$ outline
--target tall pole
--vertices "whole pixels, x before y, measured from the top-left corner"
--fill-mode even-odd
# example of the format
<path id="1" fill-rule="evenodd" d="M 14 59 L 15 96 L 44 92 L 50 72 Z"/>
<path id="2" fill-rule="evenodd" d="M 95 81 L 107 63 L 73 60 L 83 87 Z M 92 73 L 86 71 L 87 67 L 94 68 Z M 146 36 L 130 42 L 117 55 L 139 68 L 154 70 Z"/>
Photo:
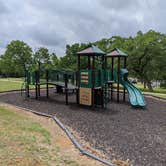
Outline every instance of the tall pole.
<path id="1" fill-rule="evenodd" d="M 110 79 L 114 80 L 114 57 L 112 57 L 112 63 L 111 68 L 112 68 L 111 72 L 111 76 L 112 78 Z"/>
<path id="2" fill-rule="evenodd" d="M 36 70 L 35 73 L 35 96 L 36 94 L 35 98 L 38 99 L 38 74 Z"/>
<path id="3" fill-rule="evenodd" d="M 114 78 L 114 58 L 112 56 L 111 63 L 112 61 L 111 68 L 111 79 L 113 82 Z M 111 101 L 113 98 L 113 84 L 111 84 Z"/>
<path id="4" fill-rule="evenodd" d="M 106 58 L 104 57 L 104 55 L 102 55 L 102 71 L 101 71 L 101 78 L 100 79 L 103 80 L 104 77 L 104 84 L 105 84 L 106 76 L 104 75 L 105 73 L 104 73 L 104 70 L 106 68 Z M 103 109 L 104 108 L 104 88 L 106 88 L 106 87 L 103 87 L 103 82 L 101 81 L 102 84 L 102 88 L 101 91 L 102 91 L 101 93 L 102 93 L 102 97 L 101 98 L 102 101 L 101 101 L 101 104 Z M 103 77 L 103 76 L 105 76 Z"/>
<path id="5" fill-rule="evenodd" d="M 40 96 L 40 76 L 41 64 L 40 59 L 38 62 L 39 66 L 38 71 L 39 69 L 38 74 L 38 96 Z"/>
<path id="6" fill-rule="evenodd" d="M 68 105 L 68 75 L 69 74 L 65 73 L 65 95 L 66 101 L 66 105 Z"/>
<path id="7" fill-rule="evenodd" d="M 46 95 L 48 99 L 49 94 L 49 90 L 48 85 L 49 77 L 48 79 L 49 75 L 48 70 L 46 70 Z"/>
<path id="8" fill-rule="evenodd" d="M 125 101 L 126 97 L 125 86 L 123 89 L 123 101 Z M 126 68 L 126 57 L 124 57 L 124 68 Z"/>
<path id="9" fill-rule="evenodd" d="M 94 107 L 94 103 L 95 103 L 94 101 L 95 97 L 94 99 L 95 95 L 94 97 L 94 91 L 95 77 L 95 70 L 94 72 L 95 64 L 95 55 L 93 55 L 92 58 L 92 107 Z"/>
<path id="10" fill-rule="evenodd" d="M 76 100 L 77 104 L 79 104 L 79 97 L 80 83 L 80 56 L 78 53 L 78 59 L 77 66 L 78 64 L 77 68 L 77 72 L 76 85 L 78 88 L 77 87 Z"/>
<path id="11" fill-rule="evenodd" d="M 117 75 L 118 80 L 117 81 L 117 102 L 119 102 L 119 91 L 120 77 L 120 57 L 118 57 L 118 62 Z"/>

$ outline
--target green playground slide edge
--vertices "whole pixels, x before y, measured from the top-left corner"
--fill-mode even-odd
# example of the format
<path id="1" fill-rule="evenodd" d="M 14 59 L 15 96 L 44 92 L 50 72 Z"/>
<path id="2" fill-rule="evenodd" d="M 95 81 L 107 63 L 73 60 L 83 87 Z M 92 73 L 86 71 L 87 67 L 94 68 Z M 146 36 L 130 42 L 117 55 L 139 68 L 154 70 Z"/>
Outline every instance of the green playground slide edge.
<path id="1" fill-rule="evenodd" d="M 146 105 L 146 103 L 144 97 L 139 89 L 134 86 L 128 79 L 127 77 L 125 81 L 124 76 L 124 75 L 128 75 L 128 73 L 127 69 L 121 69 L 121 73 L 120 82 L 126 89 L 128 91 L 130 104 L 135 107 L 139 106 L 141 107 L 145 107 Z"/>

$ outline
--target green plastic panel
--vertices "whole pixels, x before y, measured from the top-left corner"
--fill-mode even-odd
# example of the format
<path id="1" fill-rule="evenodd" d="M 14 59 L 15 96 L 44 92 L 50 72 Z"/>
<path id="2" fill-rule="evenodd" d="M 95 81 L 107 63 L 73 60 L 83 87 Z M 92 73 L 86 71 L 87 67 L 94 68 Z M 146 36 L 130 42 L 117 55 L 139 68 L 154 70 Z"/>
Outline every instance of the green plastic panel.
<path id="1" fill-rule="evenodd" d="M 84 69 L 80 71 L 80 85 L 81 87 L 90 88 L 92 87 L 92 70 L 88 70 Z"/>
<path id="2" fill-rule="evenodd" d="M 80 85 L 81 87 L 92 88 L 92 70 L 88 70 L 84 69 L 85 70 L 81 70 L 80 73 Z M 100 87 L 104 85 L 105 81 L 105 70 L 95 70 L 94 73 L 94 86 L 96 87 Z"/>
<path id="3" fill-rule="evenodd" d="M 26 80 L 27 84 L 31 85 L 35 85 L 35 80 L 36 80 L 35 76 L 35 72 L 30 71 L 26 71 Z"/>

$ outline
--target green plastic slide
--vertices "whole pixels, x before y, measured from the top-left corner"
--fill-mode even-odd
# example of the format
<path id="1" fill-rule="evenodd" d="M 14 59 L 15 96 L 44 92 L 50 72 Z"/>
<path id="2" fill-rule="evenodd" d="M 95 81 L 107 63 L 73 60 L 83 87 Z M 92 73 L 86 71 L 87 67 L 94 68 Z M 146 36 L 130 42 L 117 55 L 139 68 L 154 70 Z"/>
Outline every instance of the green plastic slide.
<path id="1" fill-rule="evenodd" d="M 126 89 L 127 89 L 129 96 L 129 100 L 131 104 L 131 105 L 137 107 L 135 106 L 145 107 L 146 105 L 146 103 L 144 97 L 139 89 L 134 86 L 128 79 L 127 77 L 128 75 L 128 70 L 126 69 L 121 69 L 120 72 L 120 82 L 125 88 Z"/>

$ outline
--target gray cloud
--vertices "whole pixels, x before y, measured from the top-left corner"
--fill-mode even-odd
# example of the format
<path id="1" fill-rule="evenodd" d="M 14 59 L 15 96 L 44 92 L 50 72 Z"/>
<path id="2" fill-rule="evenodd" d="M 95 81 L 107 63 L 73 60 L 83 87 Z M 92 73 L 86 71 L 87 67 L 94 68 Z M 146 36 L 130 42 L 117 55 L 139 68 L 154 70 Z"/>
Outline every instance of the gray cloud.
<path id="1" fill-rule="evenodd" d="M 100 0 L 100 2 L 105 8 L 112 9 L 110 8 L 117 10 L 117 11 L 122 10 L 130 9 L 133 8 L 138 7 L 140 1 L 132 0 Z"/>
<path id="2" fill-rule="evenodd" d="M 61 44 L 65 44 L 66 42 L 64 37 L 57 33 L 55 29 L 53 29 L 53 30 L 46 26 L 38 29 L 33 29 L 31 33 L 30 31 L 30 35 L 32 38 L 32 40 L 34 40 L 38 42 L 40 44 L 47 46 L 60 46 Z"/>
<path id="3" fill-rule="evenodd" d="M 165 21 L 166 13 L 165 9 L 166 5 L 166 2 L 162 0 L 124 0 L 98 0 L 94 1 L 90 0 L 63 0 L 59 1 L 51 0 L 41 0 L 37 1 L 31 0 L 24 1 L 20 0 L 0 0 L 0 18 L 1 22 L 0 41 L 0 55 L 2 50 L 4 50 L 5 46 L 9 41 L 17 39 L 27 42 L 31 47 L 36 48 L 42 46 L 48 47 L 52 51 L 56 52 L 60 56 L 64 55 L 66 43 L 71 44 L 77 42 L 92 42 L 105 37 L 109 37 L 112 35 L 119 35 L 126 36 L 134 35 L 139 30 L 146 31 L 150 29 L 154 29 L 166 33 L 166 27 Z"/>
<path id="4" fill-rule="evenodd" d="M 3 3 L 5 2 L 0 1 L 0 15 L 1 15 L 8 12 L 8 7 Z"/>

